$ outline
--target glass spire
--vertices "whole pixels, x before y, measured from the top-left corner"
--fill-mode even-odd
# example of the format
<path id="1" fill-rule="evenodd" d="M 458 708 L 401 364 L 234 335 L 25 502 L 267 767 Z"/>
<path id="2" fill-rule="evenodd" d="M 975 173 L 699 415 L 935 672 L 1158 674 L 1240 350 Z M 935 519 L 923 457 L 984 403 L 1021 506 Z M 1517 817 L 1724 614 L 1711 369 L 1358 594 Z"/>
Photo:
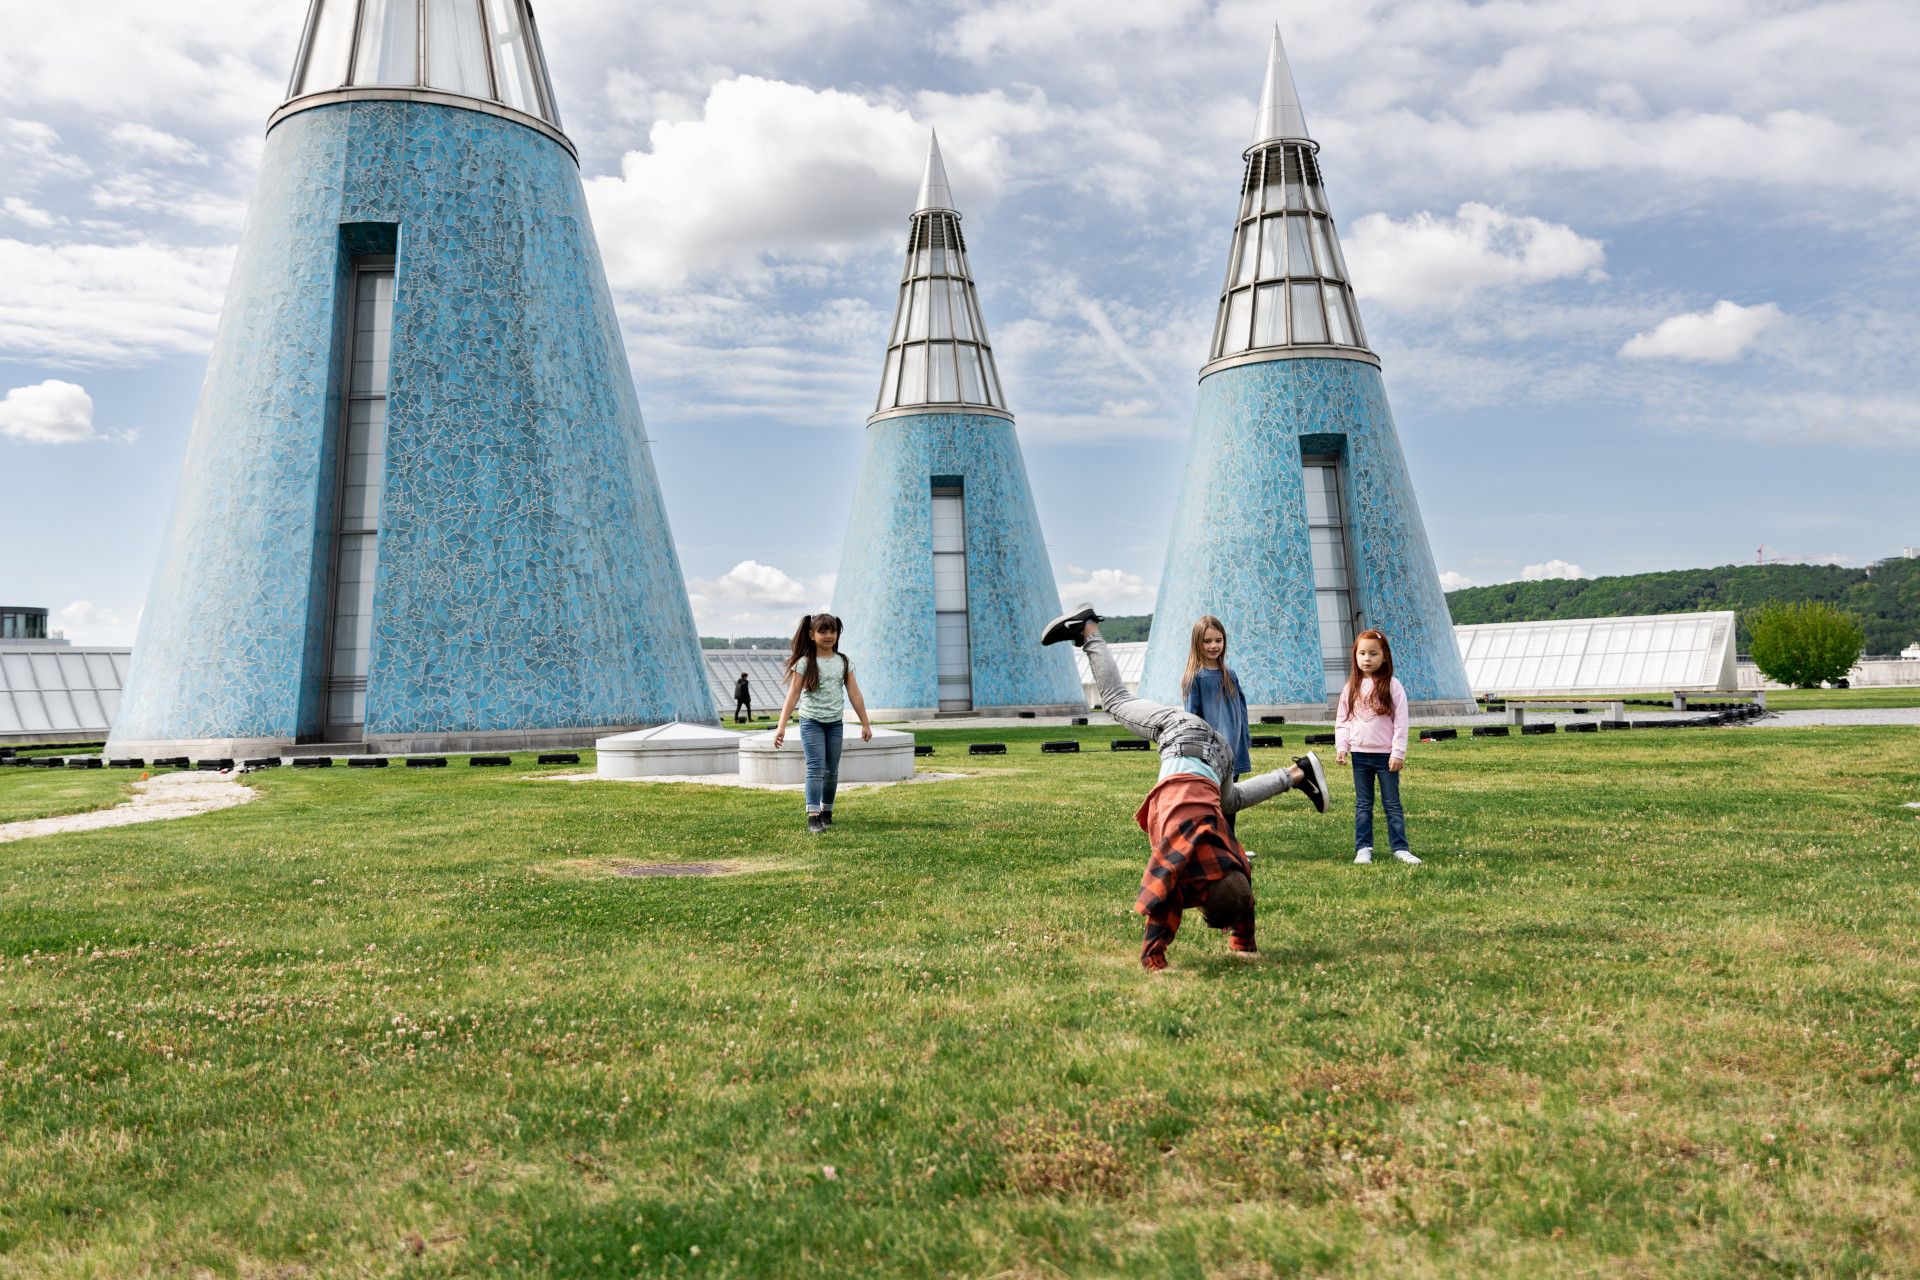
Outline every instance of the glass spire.
<path id="1" fill-rule="evenodd" d="M 1368 350 L 1317 161 L 1318 145 L 1309 136 L 1277 26 L 1272 40 L 1252 146 L 1247 153 L 1237 223 L 1218 311 L 1209 363 L 1273 349 L 1331 347 Z"/>
<path id="2" fill-rule="evenodd" d="M 354 90 L 428 90 L 490 102 L 536 119 L 558 130 L 561 125 L 529 0 L 312 0 L 288 91 L 289 102 L 315 94 Z"/>
<path id="3" fill-rule="evenodd" d="M 1006 413 L 1005 402 L 975 290 L 936 134 L 932 137 L 925 172 L 910 224 L 910 234 L 876 414 L 911 408 L 982 408 Z"/>

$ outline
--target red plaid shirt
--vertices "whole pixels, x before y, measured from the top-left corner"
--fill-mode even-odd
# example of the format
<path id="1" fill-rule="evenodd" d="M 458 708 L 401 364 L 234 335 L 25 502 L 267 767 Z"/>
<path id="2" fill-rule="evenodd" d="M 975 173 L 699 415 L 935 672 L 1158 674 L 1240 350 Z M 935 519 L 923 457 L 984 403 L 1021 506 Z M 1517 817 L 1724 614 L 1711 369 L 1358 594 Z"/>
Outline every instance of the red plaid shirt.
<path id="1" fill-rule="evenodd" d="M 1177 933 L 1184 908 L 1200 906 L 1213 882 L 1236 870 L 1251 878 L 1251 866 L 1241 845 L 1227 827 L 1216 784 L 1197 774 L 1174 774 L 1159 782 L 1147 795 L 1135 818 L 1150 840 L 1151 852 L 1134 910 L 1147 919 L 1141 961 L 1149 969 L 1165 968 L 1164 952 Z M 1251 913 L 1230 929 L 1230 946 L 1235 951 L 1256 952 L 1254 919 Z"/>

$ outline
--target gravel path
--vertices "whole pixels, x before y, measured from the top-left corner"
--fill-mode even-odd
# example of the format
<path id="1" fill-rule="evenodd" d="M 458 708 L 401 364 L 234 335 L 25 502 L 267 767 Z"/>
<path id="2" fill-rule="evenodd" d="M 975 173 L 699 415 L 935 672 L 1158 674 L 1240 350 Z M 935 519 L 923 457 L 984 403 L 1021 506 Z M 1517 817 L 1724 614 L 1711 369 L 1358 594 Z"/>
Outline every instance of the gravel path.
<path id="1" fill-rule="evenodd" d="M 47 835 L 97 830 L 197 815 L 246 803 L 255 797 L 254 791 L 223 774 L 183 772 L 164 774 L 135 785 L 135 795 L 129 802 L 109 809 L 57 817 L 28 820 L 0 825 L 0 843 Z"/>

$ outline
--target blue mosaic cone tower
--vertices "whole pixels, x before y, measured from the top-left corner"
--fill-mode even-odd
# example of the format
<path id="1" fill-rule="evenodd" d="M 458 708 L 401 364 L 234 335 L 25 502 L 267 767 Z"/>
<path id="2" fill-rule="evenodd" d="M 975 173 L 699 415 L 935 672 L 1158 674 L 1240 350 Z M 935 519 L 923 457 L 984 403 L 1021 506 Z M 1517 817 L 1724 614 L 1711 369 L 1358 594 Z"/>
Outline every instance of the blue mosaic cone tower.
<path id="1" fill-rule="evenodd" d="M 530 7 L 522 0 L 314 0 L 286 102 L 275 111 L 111 743 L 117 755 L 256 755 L 298 743 L 341 742 L 379 750 L 431 750 L 544 745 L 672 719 L 715 720 L 695 629 L 571 143 L 562 131 Z"/>
<path id="2" fill-rule="evenodd" d="M 1069 653 L 1036 645 L 1041 628 L 1060 605 L 1011 414 L 1007 411 L 936 136 L 910 226 L 910 236 L 876 411 L 871 417 L 836 584 L 835 603 L 868 707 L 887 719 L 947 713 L 1031 710 L 1055 715 L 1083 709 L 1082 689 Z"/>
<path id="3" fill-rule="evenodd" d="M 1321 177 L 1317 143 L 1311 141 L 1276 28 L 1253 143 L 1246 158 L 1236 229 L 1208 362 L 1201 370 L 1198 406 L 1144 666 L 1142 693 L 1157 700 L 1178 701 L 1193 620 L 1208 613 L 1220 618 L 1229 636 L 1229 656 L 1254 712 L 1320 716 L 1345 674 L 1352 637 L 1367 627 L 1388 635 L 1398 676 L 1417 708 L 1437 713 L 1471 710 L 1470 690 L 1382 381 L 1379 358 L 1367 346 Z"/>

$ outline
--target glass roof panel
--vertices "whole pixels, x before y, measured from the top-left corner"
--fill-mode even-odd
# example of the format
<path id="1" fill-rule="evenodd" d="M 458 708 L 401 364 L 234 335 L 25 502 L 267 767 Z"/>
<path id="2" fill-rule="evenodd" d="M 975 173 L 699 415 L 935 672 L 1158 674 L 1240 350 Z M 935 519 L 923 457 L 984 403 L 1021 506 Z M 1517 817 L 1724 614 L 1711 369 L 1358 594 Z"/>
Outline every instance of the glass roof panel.
<path id="1" fill-rule="evenodd" d="M 1456 626 L 1455 634 L 1471 687 L 1477 694 L 1496 693 L 1519 696 L 1670 692 L 1676 688 L 1713 688 L 1733 674 L 1732 614 L 1719 612 L 1608 619 L 1583 619 Z"/>
<path id="2" fill-rule="evenodd" d="M 1265 284 L 1281 281 L 1344 280 L 1346 269 L 1334 221 L 1327 207 L 1312 143 L 1298 140 L 1263 144 L 1250 156 L 1244 179 L 1248 191 L 1259 185 L 1266 193 L 1263 201 L 1243 201 L 1231 245 L 1216 324 L 1216 359 L 1252 351 L 1302 345 L 1366 348 L 1365 335 L 1350 293 L 1334 286 L 1312 301 L 1303 290 L 1292 296 L 1291 307 L 1296 323 L 1290 327 L 1266 321 L 1252 298 L 1237 296 L 1234 291 L 1250 285 L 1261 286 L 1259 297 L 1266 297 Z"/>
<path id="3" fill-rule="evenodd" d="M 347 88 L 425 88 L 496 103 L 534 117 L 558 129 L 560 123 L 528 0 L 312 0 L 306 32 L 290 82 L 292 98 Z"/>
<path id="4" fill-rule="evenodd" d="M 918 207 L 912 217 L 900 290 L 897 299 L 877 412 L 920 406 L 1005 408 L 976 291 L 969 270 L 959 215 L 946 205 L 952 196 L 936 146 L 931 152 Z"/>

